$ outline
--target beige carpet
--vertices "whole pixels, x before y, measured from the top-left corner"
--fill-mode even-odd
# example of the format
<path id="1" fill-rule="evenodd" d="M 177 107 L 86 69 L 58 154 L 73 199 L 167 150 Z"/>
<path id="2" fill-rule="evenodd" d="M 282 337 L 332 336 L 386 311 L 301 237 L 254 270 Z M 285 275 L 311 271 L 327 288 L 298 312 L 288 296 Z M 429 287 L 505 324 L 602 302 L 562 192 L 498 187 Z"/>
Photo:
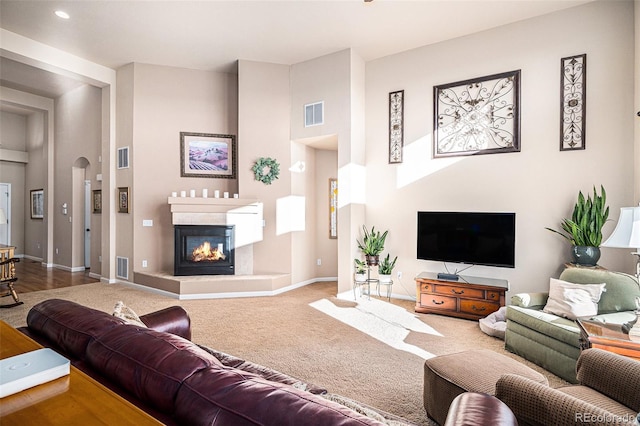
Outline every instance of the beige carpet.
<path id="1" fill-rule="evenodd" d="M 400 416 L 421 425 L 429 424 L 422 404 L 423 370 L 424 359 L 409 352 L 395 349 L 313 308 L 308 304 L 324 299 L 342 307 L 355 306 L 353 302 L 338 300 L 334 296 L 338 286 L 334 283 L 317 283 L 274 297 L 181 301 L 122 285 L 96 283 L 79 286 L 22 294 L 21 298 L 26 304 L 14 308 L 0 310 L 0 318 L 15 327 L 26 325 L 26 316 L 31 306 L 45 299 L 58 298 L 70 300 L 105 311 L 111 312 L 116 301 L 121 300 L 140 315 L 173 305 L 181 305 L 188 311 L 192 320 L 193 341 L 275 369 L 309 382 L 326 387 L 330 392 L 346 396 Z M 404 342 L 436 355 L 446 354 L 476 348 L 486 348 L 505 354 L 524 363 L 546 375 L 554 387 L 563 384 L 562 380 L 540 368 L 504 350 L 502 341 L 481 333 L 477 322 L 434 315 L 417 314 L 418 318 L 440 334 L 427 334 L 410 331 Z M 400 306 L 413 313 L 414 302 L 393 300 L 393 304 Z"/>

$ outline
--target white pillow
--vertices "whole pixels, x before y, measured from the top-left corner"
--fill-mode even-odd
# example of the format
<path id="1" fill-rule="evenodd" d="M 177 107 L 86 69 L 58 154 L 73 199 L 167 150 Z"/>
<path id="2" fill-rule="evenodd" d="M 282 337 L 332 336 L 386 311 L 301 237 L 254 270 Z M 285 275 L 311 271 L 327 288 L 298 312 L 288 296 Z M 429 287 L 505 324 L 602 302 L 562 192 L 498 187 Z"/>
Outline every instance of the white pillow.
<path id="1" fill-rule="evenodd" d="M 605 284 L 577 284 L 551 278 L 550 283 L 549 297 L 543 311 L 574 320 L 578 317 L 586 317 L 596 315 L 598 311 L 598 303 L 602 294 L 605 290 Z"/>
<path id="2" fill-rule="evenodd" d="M 122 301 L 117 301 L 114 307 L 113 316 L 122 319 L 129 324 L 138 325 L 136 326 L 147 328 L 147 327 L 133 310 L 124 304 Z"/>

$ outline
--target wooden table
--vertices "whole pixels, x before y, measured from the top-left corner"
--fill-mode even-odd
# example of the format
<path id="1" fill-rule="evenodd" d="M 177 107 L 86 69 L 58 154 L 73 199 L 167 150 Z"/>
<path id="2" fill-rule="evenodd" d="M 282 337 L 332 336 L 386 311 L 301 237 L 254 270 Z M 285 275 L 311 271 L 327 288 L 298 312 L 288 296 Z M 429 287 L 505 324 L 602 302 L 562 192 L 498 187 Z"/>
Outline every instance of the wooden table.
<path id="1" fill-rule="evenodd" d="M 69 375 L 0 399 L 0 422 L 1 426 L 20 425 L 99 425 L 161 425 L 158 421 L 77 369 L 72 366 Z M 41 348 L 39 344 L 0 320 L 0 359 L 5 358 Z"/>
<path id="2" fill-rule="evenodd" d="M 581 334 L 580 339 L 581 349 L 598 348 L 636 359 L 640 360 L 640 342 L 631 341 L 628 334 L 623 333 L 619 324 L 606 324 L 601 322 L 583 319 L 578 319 L 577 321 Z"/>

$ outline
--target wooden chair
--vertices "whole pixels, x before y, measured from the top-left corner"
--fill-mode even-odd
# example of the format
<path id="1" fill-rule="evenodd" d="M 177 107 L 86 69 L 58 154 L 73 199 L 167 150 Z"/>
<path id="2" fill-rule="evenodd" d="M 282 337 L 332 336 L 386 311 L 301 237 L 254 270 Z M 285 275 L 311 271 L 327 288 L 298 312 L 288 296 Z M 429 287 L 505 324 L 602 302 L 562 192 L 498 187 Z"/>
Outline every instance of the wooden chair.
<path id="1" fill-rule="evenodd" d="M 15 275 L 15 263 L 19 262 L 19 258 L 8 258 L 0 261 L 0 286 L 7 286 L 8 291 L 4 293 L 0 294 L 0 297 L 12 296 L 14 303 L 2 305 L 0 305 L 0 308 L 9 308 L 24 304 L 19 299 L 17 292 L 15 291 L 14 284 L 18 279 Z"/>

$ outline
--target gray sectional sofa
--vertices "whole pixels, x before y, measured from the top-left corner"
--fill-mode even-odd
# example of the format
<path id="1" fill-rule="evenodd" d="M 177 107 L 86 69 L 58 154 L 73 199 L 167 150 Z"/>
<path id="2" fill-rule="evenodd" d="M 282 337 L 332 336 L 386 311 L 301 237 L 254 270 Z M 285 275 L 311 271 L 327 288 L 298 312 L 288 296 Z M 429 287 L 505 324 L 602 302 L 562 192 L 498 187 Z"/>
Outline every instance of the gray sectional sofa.
<path id="1" fill-rule="evenodd" d="M 547 302 L 548 293 L 521 293 L 512 296 L 511 303 L 507 308 L 506 316 L 507 324 L 505 336 L 505 348 L 542 367 L 571 383 L 576 383 L 576 363 L 580 353 L 580 331 L 576 322 L 556 315 L 544 312 L 543 308 Z M 640 286 L 636 278 L 627 274 L 599 269 L 570 267 L 563 271 L 558 279 L 579 284 L 596 284 L 605 283 L 605 290 L 598 303 L 598 313 L 590 318 L 612 324 L 622 324 L 635 318 L 635 298 L 640 296 Z"/>

